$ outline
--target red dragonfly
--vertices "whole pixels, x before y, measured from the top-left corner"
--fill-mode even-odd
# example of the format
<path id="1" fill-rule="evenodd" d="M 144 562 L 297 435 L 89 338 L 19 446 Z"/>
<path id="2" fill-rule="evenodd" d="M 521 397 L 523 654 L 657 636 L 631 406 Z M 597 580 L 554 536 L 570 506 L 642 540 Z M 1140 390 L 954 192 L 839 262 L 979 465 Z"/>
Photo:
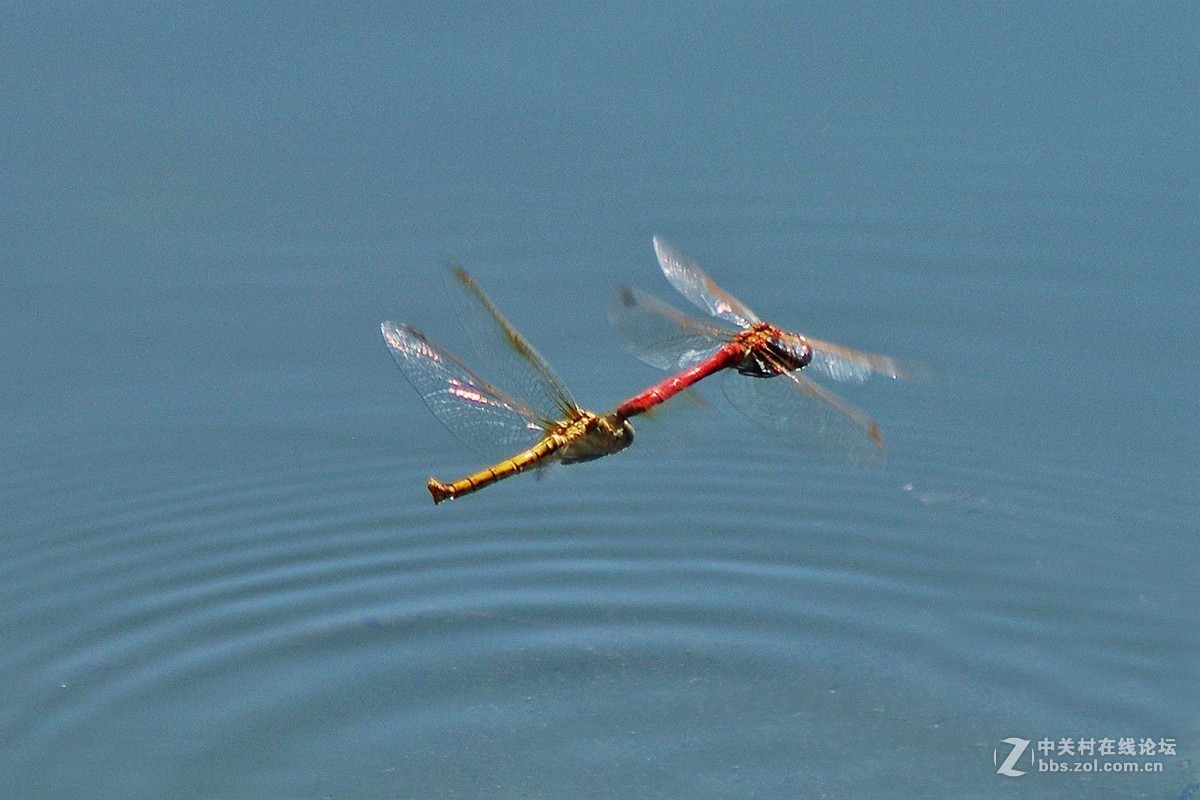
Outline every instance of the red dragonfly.
<path id="1" fill-rule="evenodd" d="M 505 478 L 552 462 L 573 463 L 591 460 L 620 451 L 633 443 L 633 426 L 626 420 L 581 409 L 551 367 L 505 318 L 468 273 L 460 267 L 453 270 L 458 290 L 452 293 L 463 319 L 473 330 L 475 343 L 493 365 L 522 390 L 519 397 L 496 387 L 478 376 L 454 355 L 411 326 L 394 322 L 382 322 L 381 332 L 393 358 L 438 420 L 462 440 L 486 452 L 498 446 L 521 447 L 521 452 L 448 485 L 431 477 L 427 485 L 435 504 L 469 494 Z"/>
<path id="2" fill-rule="evenodd" d="M 645 293 L 623 286 L 619 303 L 609 314 L 622 345 L 646 364 L 668 370 L 682 370 L 620 404 L 614 415 L 622 420 L 644 413 L 706 377 L 727 369 L 758 380 L 744 380 L 730 371 L 723 387 L 727 398 L 751 419 L 773 430 L 807 435 L 827 449 L 857 461 L 873 461 L 881 458 L 884 444 L 878 424 L 867 414 L 849 404 L 808 377 L 810 370 L 841 382 L 862 382 L 875 373 L 893 378 L 911 377 L 911 369 L 890 357 L 864 352 L 785 330 L 762 321 L 751 309 L 720 287 L 690 258 L 659 237 L 653 239 L 659 263 L 668 281 L 688 300 L 725 324 L 694 318 Z"/>

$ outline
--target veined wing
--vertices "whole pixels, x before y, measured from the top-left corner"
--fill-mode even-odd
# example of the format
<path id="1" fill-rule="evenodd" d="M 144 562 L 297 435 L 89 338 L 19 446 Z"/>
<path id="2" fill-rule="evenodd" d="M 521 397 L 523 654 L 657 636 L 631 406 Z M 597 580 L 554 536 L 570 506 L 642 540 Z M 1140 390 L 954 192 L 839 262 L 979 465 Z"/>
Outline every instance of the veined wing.
<path id="1" fill-rule="evenodd" d="M 655 235 L 653 242 L 662 271 L 670 283 L 693 304 L 712 315 L 744 328 L 752 326 L 760 321 L 757 315 L 741 302 L 717 285 L 699 266 L 695 260 L 684 254 L 662 238 Z"/>
<path id="2" fill-rule="evenodd" d="M 671 370 L 685 369 L 701 361 L 731 339 L 735 331 L 687 315 L 655 297 L 628 287 L 621 287 L 618 292 L 618 299 L 609 312 L 609 319 L 616 332 L 619 343 L 628 351 L 643 362 L 660 369 Z"/>
<path id="3" fill-rule="evenodd" d="M 550 422 L 521 401 L 481 379 L 452 354 L 409 325 L 385 321 L 381 326 L 383 337 L 395 361 L 431 411 L 444 426 L 464 442 L 485 453 L 490 453 L 501 447 L 512 449 L 528 447 L 541 438 Z"/>
<path id="4" fill-rule="evenodd" d="M 817 384 L 797 370 L 770 378 L 747 377 L 728 371 L 722 382 L 725 394 L 732 404 L 748 417 L 769 430 L 797 436 L 839 459 L 858 465 L 879 466 L 885 461 L 881 432 L 876 422 L 868 415 Z"/>
<path id="5" fill-rule="evenodd" d="M 545 419 L 557 421 L 576 418 L 580 413 L 580 409 L 563 382 L 545 360 L 503 315 L 470 274 L 461 267 L 455 267 L 449 285 L 450 293 L 460 317 L 489 373 L 494 373 L 499 382 L 527 403 Z"/>
<path id="6" fill-rule="evenodd" d="M 812 348 L 813 357 L 809 367 L 835 380 L 842 382 L 862 383 L 874 374 L 896 379 L 910 379 L 918 377 L 922 371 L 919 367 L 891 357 L 858 350 L 806 336 L 797 336 Z"/>

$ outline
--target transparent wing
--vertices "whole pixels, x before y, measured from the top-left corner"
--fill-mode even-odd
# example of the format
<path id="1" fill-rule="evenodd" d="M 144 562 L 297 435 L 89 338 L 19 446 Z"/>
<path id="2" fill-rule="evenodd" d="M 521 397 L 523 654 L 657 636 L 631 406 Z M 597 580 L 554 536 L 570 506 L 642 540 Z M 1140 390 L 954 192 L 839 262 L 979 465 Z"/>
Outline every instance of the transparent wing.
<path id="1" fill-rule="evenodd" d="M 810 337 L 796 336 L 795 338 L 807 344 L 812 350 L 813 356 L 809 368 L 840 382 L 862 383 L 874 374 L 897 379 L 901 378 L 910 379 L 916 377 L 922 370 L 918 367 L 891 357 L 857 350 Z"/>
<path id="2" fill-rule="evenodd" d="M 524 449 L 542 438 L 549 421 L 522 402 L 478 377 L 456 357 L 411 326 L 385 321 L 381 326 L 383 337 L 395 361 L 431 411 L 444 426 L 464 442 L 487 454 L 500 449 Z"/>
<path id="3" fill-rule="evenodd" d="M 698 363 L 730 340 L 736 332 L 687 315 L 655 297 L 628 287 L 620 287 L 616 303 L 609 310 L 609 319 L 615 330 L 619 342 L 626 350 L 645 363 L 660 369 L 671 370 L 684 369 Z"/>
<path id="4" fill-rule="evenodd" d="M 572 419 L 580 414 L 579 408 L 563 382 L 545 360 L 503 315 L 469 273 L 461 267 L 454 267 L 447 287 L 459 314 L 489 374 L 493 374 L 499 383 L 526 402 L 544 418 L 550 420 Z"/>
<path id="5" fill-rule="evenodd" d="M 728 400 L 750 419 L 770 430 L 796 436 L 841 460 L 860 465 L 881 466 L 885 460 L 881 432 L 876 422 L 868 415 L 817 384 L 798 371 L 788 372 L 772 378 L 753 378 L 727 371 L 721 383 Z"/>
<path id="6" fill-rule="evenodd" d="M 741 327 L 750 327 L 760 321 L 757 315 L 737 299 L 717 285 L 699 266 L 692 258 L 684 254 L 662 238 L 655 236 L 653 242 L 661 269 L 670 283 L 693 304 L 711 314 Z"/>

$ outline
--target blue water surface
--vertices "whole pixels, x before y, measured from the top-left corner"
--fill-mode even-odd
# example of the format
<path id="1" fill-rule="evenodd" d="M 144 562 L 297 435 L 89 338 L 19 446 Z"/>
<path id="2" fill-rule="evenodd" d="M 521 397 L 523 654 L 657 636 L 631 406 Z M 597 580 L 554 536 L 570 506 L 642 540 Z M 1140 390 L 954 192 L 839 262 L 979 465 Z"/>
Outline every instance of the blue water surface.
<path id="1" fill-rule="evenodd" d="M 414 798 L 1191 797 L 1200 778 L 1200 460 L 1194 355 L 1200 304 L 1199 12 L 1191 4 L 641 5 L 550 7 L 461 3 L 344 9 L 285 5 L 20 5 L 0 31 L 0 292 L 0 431 L 0 796 L 18 798 Z M 650 238 L 665 234 L 765 319 L 828 340 L 923 361 L 928 379 L 839 388 L 881 423 L 889 450 L 885 470 L 855 469 L 743 420 L 713 381 L 636 424 L 636 445 L 612 458 L 520 477 L 435 509 L 426 478 L 457 479 L 485 462 L 439 426 L 387 357 L 378 322 L 405 320 L 473 359 L 442 285 L 448 263 L 465 264 L 589 408 L 604 410 L 663 376 L 622 352 L 604 317 L 621 283 L 682 303 L 658 271 Z M 1154 753 L 1073 758 L 1061 742 L 1150 740 Z M 1013 737 L 1030 742 L 1018 777 L 998 774 Z M 1048 761 L 1093 765 L 1050 773 Z"/>

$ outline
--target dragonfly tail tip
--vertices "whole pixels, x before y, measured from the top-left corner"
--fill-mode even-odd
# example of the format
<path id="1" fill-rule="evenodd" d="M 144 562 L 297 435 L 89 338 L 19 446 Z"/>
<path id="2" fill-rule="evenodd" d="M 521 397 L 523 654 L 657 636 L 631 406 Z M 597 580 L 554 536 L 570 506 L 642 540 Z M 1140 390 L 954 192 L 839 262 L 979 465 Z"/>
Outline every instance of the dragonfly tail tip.
<path id="1" fill-rule="evenodd" d="M 454 498 L 454 494 L 451 486 L 442 483 L 435 478 L 431 477 L 428 482 L 427 487 L 436 506 L 445 500 Z"/>

